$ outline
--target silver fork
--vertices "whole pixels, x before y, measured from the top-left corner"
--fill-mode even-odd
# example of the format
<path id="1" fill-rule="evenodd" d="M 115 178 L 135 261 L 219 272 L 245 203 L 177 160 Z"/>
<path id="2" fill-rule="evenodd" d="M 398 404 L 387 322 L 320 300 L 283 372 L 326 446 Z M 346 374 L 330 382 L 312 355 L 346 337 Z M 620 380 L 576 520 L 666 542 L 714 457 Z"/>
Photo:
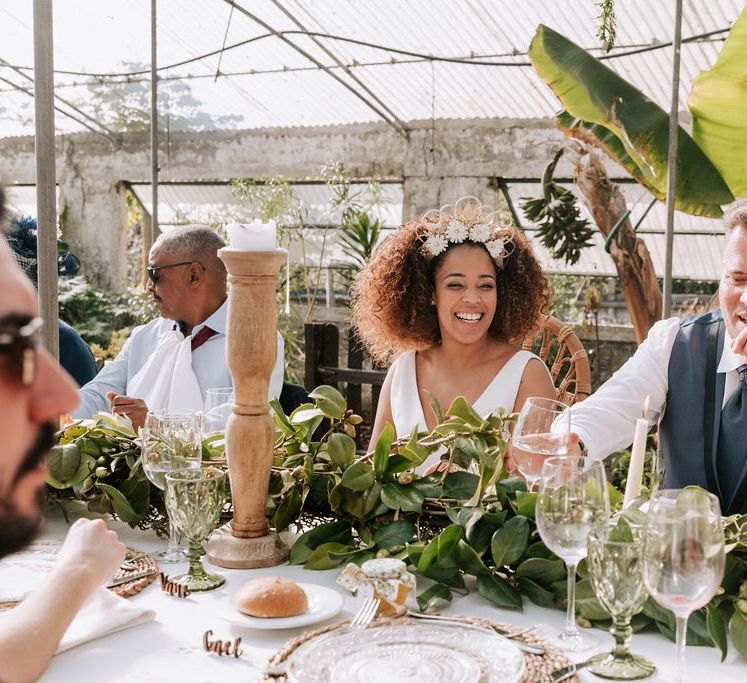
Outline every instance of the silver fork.
<path id="1" fill-rule="evenodd" d="M 348 626 L 348 631 L 355 631 L 367 628 L 376 616 L 381 603 L 380 599 L 369 598 L 365 600 L 356 613 Z"/>
<path id="2" fill-rule="evenodd" d="M 362 630 L 368 627 L 376 616 L 381 603 L 380 599 L 369 598 L 362 603 L 347 627 L 345 631 L 355 631 Z M 278 665 L 272 666 L 267 666 L 264 671 L 265 675 L 271 677 L 285 676 L 288 672 L 289 661 L 285 661 Z M 331 634 L 326 634 L 320 637 L 325 638 Z"/>

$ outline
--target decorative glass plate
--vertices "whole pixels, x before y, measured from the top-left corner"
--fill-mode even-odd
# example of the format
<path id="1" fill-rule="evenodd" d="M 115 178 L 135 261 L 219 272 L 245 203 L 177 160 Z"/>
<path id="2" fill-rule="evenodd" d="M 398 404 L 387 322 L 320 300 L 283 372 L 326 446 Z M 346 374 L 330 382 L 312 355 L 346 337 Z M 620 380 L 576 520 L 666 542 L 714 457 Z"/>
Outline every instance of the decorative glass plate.
<path id="1" fill-rule="evenodd" d="M 234 625 L 246 628 L 257 629 L 278 629 L 293 628 L 305 626 L 329 619 L 339 613 L 343 606 L 343 596 L 334 589 L 314 584 L 300 583 L 298 584 L 305 592 L 308 599 L 308 608 L 306 612 L 296 616 L 286 617 L 264 618 L 250 616 L 238 611 L 234 604 L 234 596 L 222 602 L 218 610 L 219 616 Z"/>
<path id="2" fill-rule="evenodd" d="M 524 657 L 517 647 L 507 639 L 492 632 L 455 625 L 434 625 L 417 622 L 404 621 L 400 624 L 387 623 L 362 630 L 337 632 L 314 639 L 300 648 L 290 659 L 288 666 L 288 678 L 295 683 L 402 683 L 416 681 L 431 683 L 518 683 L 524 672 Z"/>

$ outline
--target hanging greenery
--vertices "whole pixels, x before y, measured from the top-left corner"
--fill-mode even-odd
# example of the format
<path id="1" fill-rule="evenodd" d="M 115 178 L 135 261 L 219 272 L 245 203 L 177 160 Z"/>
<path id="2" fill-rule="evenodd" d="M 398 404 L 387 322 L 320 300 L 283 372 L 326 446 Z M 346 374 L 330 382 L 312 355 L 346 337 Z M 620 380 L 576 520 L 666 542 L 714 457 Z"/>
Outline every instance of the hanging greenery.
<path id="1" fill-rule="evenodd" d="M 565 149 L 561 148 L 544 171 L 542 182 L 543 196 L 536 198 L 523 197 L 521 207 L 527 218 L 538 226 L 537 234 L 543 246 L 549 250 L 553 258 L 565 260 L 570 265 L 577 263 L 583 249 L 591 245 L 593 230 L 588 221 L 582 218 L 574 193 L 552 181 L 557 162 Z"/>
<path id="2" fill-rule="evenodd" d="M 596 4 L 600 10 L 600 14 L 597 18 L 598 22 L 597 37 L 600 41 L 606 53 L 609 53 L 615 44 L 616 38 L 616 22 L 614 0 L 597 0 Z"/>

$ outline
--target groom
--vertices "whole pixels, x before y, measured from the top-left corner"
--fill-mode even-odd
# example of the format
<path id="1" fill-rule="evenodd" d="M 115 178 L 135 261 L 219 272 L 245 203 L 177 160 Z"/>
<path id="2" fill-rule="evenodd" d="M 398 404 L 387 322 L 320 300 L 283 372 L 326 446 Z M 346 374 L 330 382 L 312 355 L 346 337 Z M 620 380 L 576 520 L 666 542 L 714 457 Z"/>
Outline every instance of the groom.
<path id="1" fill-rule="evenodd" d="M 204 392 L 210 388 L 232 386 L 232 380 L 226 364 L 225 349 L 227 322 L 226 271 L 216 252 L 226 244 L 209 226 L 193 225 L 174 229 L 160 235 L 150 250 L 147 287 L 161 316 L 146 325 L 135 328 L 117 358 L 106 365 L 99 375 L 80 390 L 81 403 L 72 417 L 83 418 L 105 410 L 128 416 L 136 429 L 143 425 L 149 409 L 184 410 L 202 410 Z M 278 333 L 276 363 L 270 382 L 270 398 L 280 396 L 283 376 L 283 339 Z"/>

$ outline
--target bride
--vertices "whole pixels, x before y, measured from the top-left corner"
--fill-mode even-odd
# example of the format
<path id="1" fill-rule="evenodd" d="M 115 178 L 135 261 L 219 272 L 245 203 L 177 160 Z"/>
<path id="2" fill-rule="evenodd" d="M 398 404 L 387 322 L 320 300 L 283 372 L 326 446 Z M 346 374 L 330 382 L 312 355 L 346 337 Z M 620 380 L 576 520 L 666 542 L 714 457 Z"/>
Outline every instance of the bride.
<path id="1" fill-rule="evenodd" d="M 377 248 L 367 266 L 358 274 L 351 290 L 353 302 L 353 324 L 375 360 L 384 364 L 395 358 L 383 383 L 371 440 L 375 444 L 387 422 L 393 424 L 398 438 L 408 436 L 416 424 L 420 432 L 434 429 L 437 419 L 429 405 L 434 397 L 445 410 L 457 396 L 464 396 L 482 416 L 502 406 L 508 412 L 518 411 L 528 396 L 556 397 L 551 377 L 541 358 L 518 347 L 522 339 L 537 328 L 552 299 L 549 285 L 523 234 L 470 196 L 403 225 Z M 437 464 L 438 456 L 432 456 L 420 469 Z"/>

